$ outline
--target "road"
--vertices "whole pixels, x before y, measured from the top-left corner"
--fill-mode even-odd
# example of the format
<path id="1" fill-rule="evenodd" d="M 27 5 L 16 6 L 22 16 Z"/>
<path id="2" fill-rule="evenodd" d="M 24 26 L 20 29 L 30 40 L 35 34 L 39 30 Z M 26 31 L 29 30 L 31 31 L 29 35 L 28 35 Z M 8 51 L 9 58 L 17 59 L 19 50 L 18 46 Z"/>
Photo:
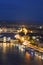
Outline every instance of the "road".
<path id="1" fill-rule="evenodd" d="M 28 44 L 27 47 L 33 48 L 33 49 L 43 53 L 43 48 L 38 47 L 31 44 Z"/>

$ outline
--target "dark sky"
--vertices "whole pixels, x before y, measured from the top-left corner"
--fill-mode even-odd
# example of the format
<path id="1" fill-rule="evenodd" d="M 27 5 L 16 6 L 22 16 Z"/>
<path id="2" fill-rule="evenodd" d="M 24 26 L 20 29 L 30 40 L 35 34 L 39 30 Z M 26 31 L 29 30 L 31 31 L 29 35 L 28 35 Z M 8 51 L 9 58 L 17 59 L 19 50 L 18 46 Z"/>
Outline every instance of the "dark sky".
<path id="1" fill-rule="evenodd" d="M 0 20 L 21 20 L 34 21 L 40 21 L 42 24 L 43 22 L 43 0 L 0 0 Z M 38 22 L 38 23 L 39 23 L 40 22 Z"/>

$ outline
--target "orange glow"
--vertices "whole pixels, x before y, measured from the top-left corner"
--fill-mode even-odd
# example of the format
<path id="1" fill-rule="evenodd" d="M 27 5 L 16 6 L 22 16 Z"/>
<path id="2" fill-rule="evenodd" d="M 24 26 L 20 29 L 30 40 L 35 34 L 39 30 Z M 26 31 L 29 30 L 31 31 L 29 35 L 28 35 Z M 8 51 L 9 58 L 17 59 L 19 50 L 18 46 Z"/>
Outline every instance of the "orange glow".
<path id="1" fill-rule="evenodd" d="M 27 51 L 25 55 L 26 60 L 30 60 L 30 55 Z"/>
<path id="2" fill-rule="evenodd" d="M 6 51 L 6 43 L 3 43 L 3 53 L 7 52 Z"/>

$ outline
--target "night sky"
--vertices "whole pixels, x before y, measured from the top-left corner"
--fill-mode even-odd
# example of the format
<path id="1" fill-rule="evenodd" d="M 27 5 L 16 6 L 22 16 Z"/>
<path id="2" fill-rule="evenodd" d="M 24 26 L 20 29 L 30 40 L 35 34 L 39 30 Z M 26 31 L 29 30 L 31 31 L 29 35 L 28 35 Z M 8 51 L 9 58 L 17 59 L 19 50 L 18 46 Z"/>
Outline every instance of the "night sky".
<path id="1" fill-rule="evenodd" d="M 33 21 L 35 21 L 35 23 L 40 23 L 38 22 L 43 23 L 43 0 L 0 0 L 0 20 L 18 20 L 31 21 L 34 23 Z"/>

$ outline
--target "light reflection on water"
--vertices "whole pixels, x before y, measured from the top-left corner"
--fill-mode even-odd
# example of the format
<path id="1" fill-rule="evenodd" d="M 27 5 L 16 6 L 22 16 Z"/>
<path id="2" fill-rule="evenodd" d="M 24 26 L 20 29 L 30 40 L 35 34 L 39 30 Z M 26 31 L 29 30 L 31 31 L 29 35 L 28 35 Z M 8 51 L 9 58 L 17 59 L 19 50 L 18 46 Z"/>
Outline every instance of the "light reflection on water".
<path id="1" fill-rule="evenodd" d="M 33 59 L 31 60 L 30 54 L 28 52 L 24 53 L 23 51 L 19 51 L 18 48 L 15 49 L 15 47 L 14 46 L 16 46 L 13 43 L 0 43 L 0 59 L 1 61 L 0 61 L 1 65 L 35 65 L 36 62 Z M 41 63 L 39 63 L 39 65 L 41 65 Z M 33 62 L 32 61 L 33 60 Z M 33 63 L 33 64 L 32 63 Z M 37 64 L 38 65 L 38 64 Z"/>
<path id="2" fill-rule="evenodd" d="M 7 52 L 6 51 L 6 43 L 3 43 L 3 53 Z"/>
<path id="3" fill-rule="evenodd" d="M 2 49 L 3 53 L 4 53 L 8 52 L 6 50 L 10 48 L 12 48 L 13 43 L 0 43 L 0 50 L 2 47 L 3 51 Z M 10 49 L 10 50 L 11 50 L 12 49 Z"/>
<path id="4" fill-rule="evenodd" d="M 27 52 L 26 51 L 25 57 L 26 59 L 30 59 L 30 54 Z"/>

